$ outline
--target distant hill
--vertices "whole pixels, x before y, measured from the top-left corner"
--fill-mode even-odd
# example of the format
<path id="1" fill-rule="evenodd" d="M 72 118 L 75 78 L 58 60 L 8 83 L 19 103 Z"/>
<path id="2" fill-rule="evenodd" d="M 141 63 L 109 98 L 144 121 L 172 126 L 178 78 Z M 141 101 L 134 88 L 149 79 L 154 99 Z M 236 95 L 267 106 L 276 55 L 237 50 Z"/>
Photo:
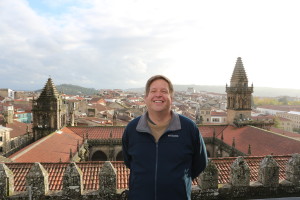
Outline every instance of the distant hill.
<path id="1" fill-rule="evenodd" d="M 280 88 L 260 87 L 254 87 L 254 89 L 253 96 L 268 97 L 288 96 L 293 97 L 300 97 L 300 89 L 292 89 Z M 194 88 L 197 92 L 202 91 L 211 92 L 215 93 L 226 94 L 226 85 L 222 86 L 202 85 L 174 85 L 175 92 L 176 91 L 186 91 L 190 87 Z M 144 92 L 144 88 L 137 88 L 128 90 L 133 91 Z"/>
<path id="2" fill-rule="evenodd" d="M 260 87 L 254 87 L 254 91 L 253 96 L 270 97 L 287 96 L 294 97 L 300 97 L 300 89 L 290 89 L 280 88 Z M 98 90 L 91 88 L 87 88 L 70 84 L 62 84 L 56 86 L 57 90 L 66 94 L 73 95 L 94 95 L 98 93 Z M 176 91 L 187 91 L 188 87 L 192 87 L 197 91 L 203 91 L 217 93 L 226 94 L 225 89 L 226 91 L 226 86 L 201 85 L 174 85 L 175 92 Z M 144 88 L 130 88 L 132 89 L 127 89 L 127 91 L 144 92 Z"/>
<path id="3" fill-rule="evenodd" d="M 64 93 L 64 94 L 73 95 L 94 95 L 98 93 L 99 93 L 99 91 L 95 89 L 91 88 L 87 88 L 70 84 L 60 84 L 62 85 L 57 85 L 56 87 L 58 91 Z"/>
<path id="4" fill-rule="evenodd" d="M 296 97 L 300 97 L 300 89 L 291 89 L 281 88 L 261 87 L 255 87 L 254 85 L 254 89 L 253 96 L 270 97 L 285 96 Z M 192 87 L 197 91 L 203 91 L 219 93 L 226 94 L 226 86 L 218 86 L 198 85 L 185 85 L 187 86 L 181 85 L 174 85 L 176 91 L 186 91 L 188 87 Z"/>

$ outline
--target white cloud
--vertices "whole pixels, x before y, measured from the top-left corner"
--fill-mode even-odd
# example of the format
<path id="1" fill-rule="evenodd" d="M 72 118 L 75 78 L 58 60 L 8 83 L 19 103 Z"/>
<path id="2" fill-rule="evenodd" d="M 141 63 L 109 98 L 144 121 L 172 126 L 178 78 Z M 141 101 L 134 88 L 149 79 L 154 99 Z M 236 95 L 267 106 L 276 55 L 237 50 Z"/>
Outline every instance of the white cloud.
<path id="1" fill-rule="evenodd" d="M 179 0 L 117 0 L 101 1 L 95 0 L 55 1 L 45 0 L 37 2 L 1 0 L 0 5 L 0 70 L 1 74 L 0 87 L 9 87 L 13 89 L 37 89 L 43 87 L 50 74 L 56 84 L 68 83 L 97 88 L 126 88 L 144 86 L 146 79 L 155 74 L 163 74 L 169 76 L 175 84 L 190 84 L 223 85 L 229 82 L 237 57 L 241 56 L 249 79 L 255 86 L 292 87 L 298 87 L 294 82 L 299 78 L 294 69 L 300 67 L 298 56 L 300 41 L 299 37 L 300 31 L 296 24 L 300 14 L 297 10 L 297 1 L 287 1 L 283 5 L 282 1 L 242 1 L 238 0 L 220 1 L 213 0 L 207 2 L 192 0 L 187 1 Z"/>

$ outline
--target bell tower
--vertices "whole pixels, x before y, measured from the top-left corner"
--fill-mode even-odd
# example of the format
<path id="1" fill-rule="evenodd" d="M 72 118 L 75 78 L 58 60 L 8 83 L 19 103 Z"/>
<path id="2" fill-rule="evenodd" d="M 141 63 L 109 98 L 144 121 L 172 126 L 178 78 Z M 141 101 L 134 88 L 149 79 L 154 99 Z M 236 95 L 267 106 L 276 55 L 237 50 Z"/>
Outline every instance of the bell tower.
<path id="1" fill-rule="evenodd" d="M 42 91 L 39 97 L 35 100 L 33 100 L 32 112 L 33 116 L 33 128 L 34 140 L 37 140 L 55 131 L 60 129 L 66 125 L 66 121 L 67 108 L 62 99 L 62 96 L 58 92 L 54 84 L 53 83 L 51 78 L 49 78 Z"/>
<path id="2" fill-rule="evenodd" d="M 229 88 L 226 83 L 227 103 L 227 119 L 229 124 L 233 124 L 235 120 L 236 121 L 240 121 L 245 120 L 251 118 L 251 99 L 253 91 L 253 83 L 251 87 L 248 87 L 248 80 L 242 61 L 241 57 L 238 57 L 236 63 L 231 79 Z"/>

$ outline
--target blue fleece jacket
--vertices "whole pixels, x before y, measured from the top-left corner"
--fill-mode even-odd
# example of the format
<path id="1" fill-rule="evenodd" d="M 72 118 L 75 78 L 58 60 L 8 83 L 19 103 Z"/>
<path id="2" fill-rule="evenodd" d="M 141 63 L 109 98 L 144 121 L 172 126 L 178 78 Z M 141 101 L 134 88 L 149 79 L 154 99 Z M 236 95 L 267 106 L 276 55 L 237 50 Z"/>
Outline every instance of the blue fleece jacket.
<path id="1" fill-rule="evenodd" d="M 207 156 L 204 142 L 198 128 L 194 122 L 183 116 L 172 112 L 172 118 L 168 128 L 160 138 L 158 142 L 156 142 L 147 123 L 147 115 L 145 114 L 131 121 L 127 126 L 124 132 L 122 139 L 124 161 L 126 165 L 130 170 L 129 187 L 129 200 L 191 200 L 191 191 L 192 179 L 196 178 L 205 168 L 207 164 Z"/>

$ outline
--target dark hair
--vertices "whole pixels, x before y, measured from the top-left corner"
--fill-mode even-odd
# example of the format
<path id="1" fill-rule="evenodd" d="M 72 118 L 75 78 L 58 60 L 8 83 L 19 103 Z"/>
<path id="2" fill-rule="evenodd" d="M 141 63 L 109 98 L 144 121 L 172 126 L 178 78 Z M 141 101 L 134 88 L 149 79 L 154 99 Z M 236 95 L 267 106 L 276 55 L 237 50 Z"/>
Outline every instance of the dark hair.
<path id="1" fill-rule="evenodd" d="M 155 81 L 160 79 L 166 81 L 168 83 L 169 87 L 169 90 L 172 97 L 173 95 L 173 93 L 174 91 L 172 82 L 166 77 L 162 75 L 155 75 L 148 79 L 148 81 L 147 81 L 145 90 L 146 94 L 145 93 L 146 97 L 149 93 L 150 89 L 150 85 Z"/>

